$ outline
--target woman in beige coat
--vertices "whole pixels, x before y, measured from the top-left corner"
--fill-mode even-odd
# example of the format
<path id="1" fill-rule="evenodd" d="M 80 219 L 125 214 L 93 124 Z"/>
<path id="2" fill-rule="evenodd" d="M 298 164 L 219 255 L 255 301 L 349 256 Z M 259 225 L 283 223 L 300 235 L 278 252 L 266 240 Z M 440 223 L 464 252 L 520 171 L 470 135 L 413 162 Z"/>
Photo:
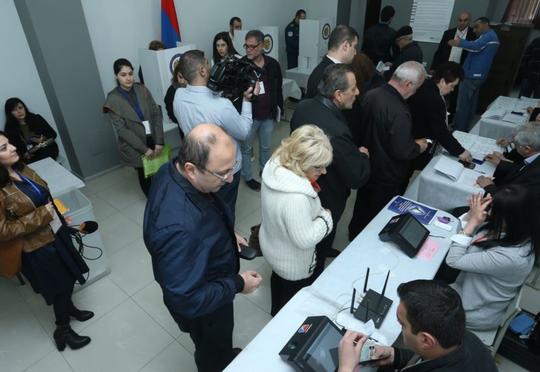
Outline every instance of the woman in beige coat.
<path id="1" fill-rule="evenodd" d="M 115 61 L 113 67 L 118 86 L 110 91 L 102 110 L 108 114 L 117 136 L 117 141 L 121 159 L 126 165 L 134 167 L 137 171 L 142 192 L 147 196 L 150 188 L 151 177 L 145 178 L 141 159 L 143 155 L 152 158 L 160 154 L 164 144 L 163 120 L 160 108 L 155 102 L 151 94 L 145 86 L 134 82 L 132 64 L 126 59 L 122 58 Z"/>

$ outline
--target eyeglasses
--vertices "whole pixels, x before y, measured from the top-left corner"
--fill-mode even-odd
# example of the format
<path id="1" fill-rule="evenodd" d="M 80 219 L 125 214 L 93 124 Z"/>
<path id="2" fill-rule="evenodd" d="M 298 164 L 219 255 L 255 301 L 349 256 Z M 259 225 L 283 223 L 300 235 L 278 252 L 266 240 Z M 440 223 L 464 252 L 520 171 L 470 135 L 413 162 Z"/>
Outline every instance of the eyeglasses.
<path id="1" fill-rule="evenodd" d="M 198 168 L 202 171 L 208 172 L 209 173 L 219 179 L 223 182 L 226 182 L 228 178 L 234 174 L 235 169 L 239 163 L 238 161 L 235 161 L 233 167 L 224 174 L 220 174 L 213 171 L 209 170 L 204 167 L 196 166 Z"/>
<path id="2" fill-rule="evenodd" d="M 261 42 L 258 43 L 254 45 L 250 45 L 246 44 L 243 45 L 244 49 L 248 50 L 252 50 L 256 48 L 260 45 L 261 45 Z"/>

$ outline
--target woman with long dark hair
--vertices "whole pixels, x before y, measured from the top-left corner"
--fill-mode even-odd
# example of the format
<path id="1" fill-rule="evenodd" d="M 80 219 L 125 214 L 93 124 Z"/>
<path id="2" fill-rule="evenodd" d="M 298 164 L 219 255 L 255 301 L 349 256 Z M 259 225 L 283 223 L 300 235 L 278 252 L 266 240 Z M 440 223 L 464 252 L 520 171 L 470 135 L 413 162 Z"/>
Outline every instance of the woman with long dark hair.
<path id="1" fill-rule="evenodd" d="M 82 322 L 94 317 L 92 312 L 79 310 L 74 305 L 71 298 L 75 282 L 85 283 L 84 274 L 90 270 L 73 245 L 70 233 L 65 221 L 55 208 L 46 183 L 32 170 L 21 161 L 16 148 L 9 141 L 5 133 L 0 131 L 0 275 L 10 277 L 21 270 L 28 280 L 35 292 L 41 294 L 48 305 L 53 305 L 56 324 L 54 339 L 59 351 L 64 350 L 66 345 L 74 350 L 86 346 L 90 341 L 89 337 L 79 335 L 70 328 L 70 316 Z"/>
<path id="2" fill-rule="evenodd" d="M 160 107 L 156 103 L 150 92 L 144 85 L 134 82 L 132 63 L 126 59 L 120 58 L 115 61 L 113 65 L 117 86 L 108 93 L 103 109 L 108 115 L 117 135 L 117 142 L 121 158 L 126 165 L 134 167 L 137 171 L 140 185 L 143 192 L 147 197 L 151 184 L 151 176 L 145 179 L 142 160 L 142 155 L 152 158 L 160 154 L 164 145 L 163 119 Z"/>
<path id="3" fill-rule="evenodd" d="M 216 34 L 213 41 L 213 48 L 212 65 L 216 64 L 220 62 L 224 59 L 229 56 L 234 56 L 238 58 L 242 58 L 241 57 L 236 50 L 230 37 L 228 32 L 221 32 Z"/>
<path id="4" fill-rule="evenodd" d="M 6 100 L 5 105 L 5 110 L 6 120 L 5 129 L 6 135 L 11 143 L 16 147 L 20 157 L 27 163 L 31 163 L 45 158 L 50 157 L 56 160 L 58 156 L 59 150 L 55 141 L 57 134 L 42 116 L 30 112 L 24 102 L 20 98 L 13 97 Z"/>
<path id="5" fill-rule="evenodd" d="M 472 195 L 470 202 L 470 212 L 462 217 L 463 231 L 451 238 L 452 242 L 446 260 L 450 267 L 461 270 L 453 286 L 462 297 L 465 310 L 468 329 L 487 330 L 497 328 L 501 323 L 509 303 L 518 293 L 533 267 L 538 247 L 538 212 L 533 199 L 525 187 L 517 185 L 510 185 L 498 188 L 493 196 Z"/>

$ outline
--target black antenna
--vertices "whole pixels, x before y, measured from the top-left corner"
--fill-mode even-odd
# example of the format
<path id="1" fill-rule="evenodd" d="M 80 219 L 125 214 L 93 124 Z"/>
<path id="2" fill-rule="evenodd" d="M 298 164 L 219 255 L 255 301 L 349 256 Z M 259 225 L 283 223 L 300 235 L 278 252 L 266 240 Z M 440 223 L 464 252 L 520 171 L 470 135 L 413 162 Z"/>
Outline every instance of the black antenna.
<path id="1" fill-rule="evenodd" d="M 369 276 L 370 270 L 369 266 L 367 269 L 365 281 L 364 285 L 364 289 L 363 292 L 366 293 L 367 291 L 367 287 Z"/>
<path id="2" fill-rule="evenodd" d="M 383 288 L 381 296 L 384 296 L 388 281 L 390 273 L 390 269 L 387 274 L 385 282 Z"/>
<path id="3" fill-rule="evenodd" d="M 366 311 L 365 322 L 367 323 L 369 320 L 369 299 L 366 299 L 366 307 L 365 305 Z"/>
<path id="4" fill-rule="evenodd" d="M 350 311 L 351 315 L 354 311 L 354 305 L 356 293 L 356 289 L 354 288 L 353 287 L 352 301 L 351 299 Z"/>

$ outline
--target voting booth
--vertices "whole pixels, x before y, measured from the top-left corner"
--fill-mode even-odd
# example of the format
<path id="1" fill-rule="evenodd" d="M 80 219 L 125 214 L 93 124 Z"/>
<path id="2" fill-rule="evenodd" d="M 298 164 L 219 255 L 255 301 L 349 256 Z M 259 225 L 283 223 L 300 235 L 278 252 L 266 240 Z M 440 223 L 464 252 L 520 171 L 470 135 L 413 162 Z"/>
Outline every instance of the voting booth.
<path id="1" fill-rule="evenodd" d="M 263 49 L 265 54 L 279 61 L 279 31 L 277 26 L 263 26 L 254 29 L 260 30 L 264 34 L 263 43 Z M 235 30 L 233 44 L 236 50 L 240 55 L 245 56 L 246 52 L 243 46 L 245 43 L 245 37 L 249 30 Z"/>
<path id="2" fill-rule="evenodd" d="M 171 84 L 171 80 L 174 69 L 182 54 L 190 50 L 196 49 L 196 44 L 182 43 L 175 48 L 164 49 L 156 51 L 145 49 L 139 49 L 139 57 L 140 65 L 142 69 L 144 77 L 145 85 L 149 90 L 158 105 L 163 105 L 163 100 L 167 90 Z"/>
<path id="3" fill-rule="evenodd" d="M 299 43 L 299 49 L 298 68 L 302 70 L 312 70 L 316 67 L 327 51 L 328 45 L 328 40 L 333 29 L 334 28 L 332 20 L 328 19 L 317 20 L 306 19 L 300 20 Z"/>
<path id="4" fill-rule="evenodd" d="M 298 67 L 286 71 L 285 76 L 290 79 L 294 80 L 300 87 L 307 88 L 307 82 L 310 75 L 313 70 L 320 62 L 322 58 L 326 55 L 328 47 L 328 41 L 331 33 L 334 28 L 334 21 L 330 19 L 313 20 L 311 19 L 300 20 L 299 41 L 299 48 Z"/>

